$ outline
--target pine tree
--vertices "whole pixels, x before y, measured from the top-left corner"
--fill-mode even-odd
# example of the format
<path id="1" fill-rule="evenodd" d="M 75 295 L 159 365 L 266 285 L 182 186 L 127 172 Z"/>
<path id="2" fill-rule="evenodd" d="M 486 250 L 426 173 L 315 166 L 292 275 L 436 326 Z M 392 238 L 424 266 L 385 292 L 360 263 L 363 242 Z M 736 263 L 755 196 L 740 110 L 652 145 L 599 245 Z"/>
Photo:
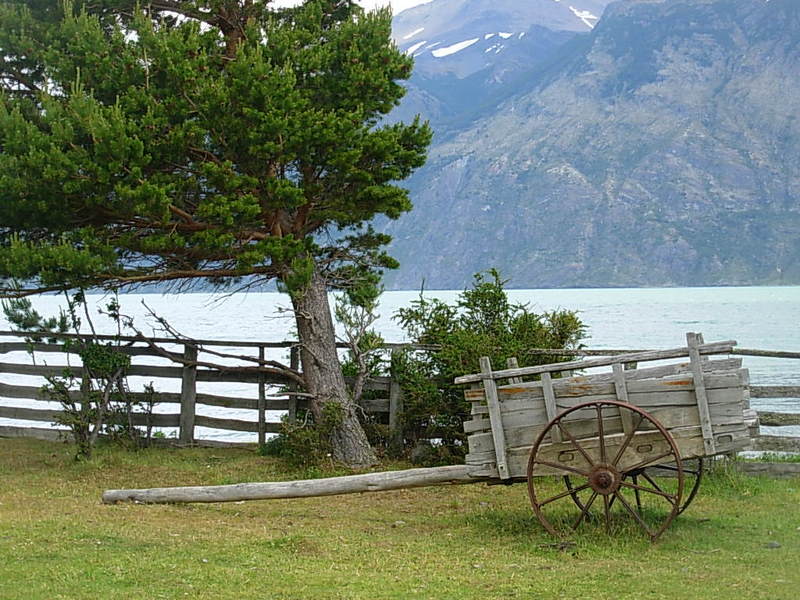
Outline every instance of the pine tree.
<path id="1" fill-rule="evenodd" d="M 399 102 L 413 63 L 390 42 L 391 11 L 365 12 L 350 0 L 309 0 L 297 8 L 277 9 L 259 0 L 72 0 L 0 1 L 0 277 L 26 282 L 22 294 L 77 287 L 118 288 L 152 282 L 169 282 L 182 289 L 203 280 L 221 286 L 252 284 L 274 279 L 291 295 L 299 333 L 303 371 L 315 416 L 320 420 L 327 406 L 339 415 L 332 439 L 336 458 L 353 466 L 375 461 L 339 370 L 327 291 L 332 288 L 358 289 L 376 284 L 381 269 L 397 266 L 383 249 L 389 238 L 373 231 L 368 222 L 377 214 L 395 218 L 412 208 L 405 190 L 395 184 L 423 164 L 431 133 L 425 123 L 381 125 L 381 119 Z"/>

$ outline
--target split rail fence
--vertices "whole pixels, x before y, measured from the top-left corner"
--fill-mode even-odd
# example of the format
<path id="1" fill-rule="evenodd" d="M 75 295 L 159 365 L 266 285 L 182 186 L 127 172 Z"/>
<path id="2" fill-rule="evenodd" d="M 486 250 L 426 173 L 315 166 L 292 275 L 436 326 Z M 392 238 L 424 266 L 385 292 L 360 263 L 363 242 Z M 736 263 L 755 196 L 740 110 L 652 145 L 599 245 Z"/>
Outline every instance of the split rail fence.
<path id="1" fill-rule="evenodd" d="M 289 422 L 296 422 L 298 412 L 307 407 L 307 398 L 290 378 L 258 371 L 251 359 L 272 360 L 277 353 L 295 371 L 299 371 L 299 354 L 296 342 L 262 342 L 211 340 L 176 341 L 172 338 L 148 338 L 150 343 L 158 345 L 160 352 L 139 338 L 98 335 L 99 341 L 120 342 L 118 350 L 131 357 L 131 365 L 126 372 L 127 377 L 150 379 L 156 389 L 155 400 L 160 410 L 166 405 L 175 406 L 179 412 L 134 412 L 132 422 L 134 426 L 177 429 L 177 443 L 189 445 L 197 442 L 196 426 L 225 431 L 256 433 L 260 444 L 265 443 L 267 434 L 280 432 L 281 421 L 267 419 L 269 411 L 278 411 L 284 414 Z M 62 343 L 29 342 L 17 332 L 0 332 L 0 346 L 0 399 L 24 400 L 25 406 L 0 405 L 0 418 L 54 424 L 63 413 L 59 409 L 34 407 L 32 403 L 53 402 L 43 389 L 47 377 L 61 377 L 66 369 L 78 380 L 84 375 L 74 351 Z M 365 383 L 363 390 L 371 392 L 361 403 L 362 409 L 393 429 L 397 427 L 398 417 L 402 409 L 402 396 L 399 385 L 388 377 L 371 377 Z M 0 437 L 36 437 L 56 440 L 64 432 L 51 428 L 10 425 L 0 425 Z M 249 358 L 225 364 L 223 370 L 199 366 L 198 362 L 220 362 L 217 354 L 222 348 L 230 356 L 232 352 Z M 216 407 L 218 415 L 226 409 L 242 409 L 250 412 L 250 418 L 227 418 L 202 414 L 198 407 Z M 247 396 L 198 392 L 198 384 L 223 384 L 230 390 L 249 389 Z M 36 355 L 36 364 L 8 361 L 3 357 L 11 353 L 30 353 Z M 152 397 L 147 392 L 131 390 L 127 395 L 131 401 L 144 402 Z M 38 379 L 37 385 L 8 383 L 9 375 L 18 382 L 21 376 Z M 63 340 L 87 337 L 65 334 L 47 337 Z M 159 391 L 164 384 L 172 388 L 179 380 L 179 391 Z M 169 361 L 164 351 L 181 358 L 182 362 Z M 148 358 L 161 364 L 142 364 L 142 357 Z M 203 444 L 226 445 L 224 441 L 215 443 L 204 440 Z M 54 355 L 59 356 L 55 365 L 50 357 Z M 75 399 L 79 398 L 80 391 L 74 391 Z"/>
<path id="2" fill-rule="evenodd" d="M 267 435 L 280 431 L 280 421 L 267 420 L 268 412 L 277 411 L 287 415 L 289 422 L 295 421 L 299 411 L 306 407 L 307 400 L 294 382 L 286 378 L 258 372 L 244 368 L 248 363 L 240 361 L 221 370 L 198 366 L 197 361 L 203 362 L 202 353 L 222 348 L 264 361 L 278 354 L 285 361 L 287 354 L 290 367 L 299 371 L 299 354 L 296 342 L 262 342 L 211 340 L 179 342 L 172 338 L 150 338 L 150 342 L 163 346 L 189 364 L 173 363 L 138 337 L 97 336 L 102 340 L 121 341 L 120 350 L 131 356 L 132 363 L 127 372 L 129 377 L 148 378 L 156 383 L 158 407 L 176 406 L 177 412 L 134 415 L 133 425 L 177 429 L 177 441 L 182 444 L 197 443 L 195 427 L 257 434 L 259 443 L 264 443 Z M 37 437 L 56 440 L 63 432 L 51 428 L 61 412 L 57 409 L 37 407 L 36 403 L 52 401 L 42 390 L 45 377 L 62 375 L 69 362 L 64 358 L 69 352 L 62 343 L 37 342 L 31 345 L 17 332 L 0 332 L 0 347 L 0 400 L 0 418 L 47 423 L 47 427 L 0 425 L 0 437 Z M 378 377 L 367 380 L 365 389 L 372 392 L 362 403 L 362 409 L 395 430 L 402 415 L 403 401 L 400 385 L 390 377 Z M 761 435 L 754 439 L 754 450 L 800 452 L 800 438 L 783 435 Z M 770 385 L 750 385 L 751 397 L 767 399 L 800 399 L 800 386 Z M 800 426 L 800 413 L 758 411 L 761 425 L 778 427 Z M 733 355 L 787 359 L 800 359 L 800 352 L 792 352 L 734 348 Z M 197 407 L 216 407 L 221 414 L 226 409 L 242 409 L 256 412 L 247 419 L 204 415 Z M 608 356 L 645 350 L 582 349 L 568 352 L 570 356 Z M 238 391 L 233 396 L 198 391 L 198 383 L 223 384 Z M 8 353 L 25 353 L 32 349 L 38 358 L 37 364 L 7 361 Z M 556 358 L 564 355 L 564 350 L 530 349 L 531 353 Z M 159 391 L 159 386 L 169 381 L 179 384 L 179 391 Z M 241 384 L 255 386 L 255 393 L 238 396 Z M 142 391 L 131 391 L 130 398 L 143 401 L 148 396 Z M 20 377 L 37 378 L 37 384 L 18 384 Z M 75 377 L 83 375 L 81 366 L 70 366 L 70 370 Z M 163 364 L 141 364 L 144 358 L 158 360 Z M 23 400 L 26 406 L 7 405 L 16 400 Z M 48 358 L 54 355 L 60 358 L 55 365 Z M 79 336 L 63 335 L 59 339 L 75 338 Z M 387 351 L 403 345 L 387 345 Z M 7 382 L 10 375 L 18 382 Z"/>

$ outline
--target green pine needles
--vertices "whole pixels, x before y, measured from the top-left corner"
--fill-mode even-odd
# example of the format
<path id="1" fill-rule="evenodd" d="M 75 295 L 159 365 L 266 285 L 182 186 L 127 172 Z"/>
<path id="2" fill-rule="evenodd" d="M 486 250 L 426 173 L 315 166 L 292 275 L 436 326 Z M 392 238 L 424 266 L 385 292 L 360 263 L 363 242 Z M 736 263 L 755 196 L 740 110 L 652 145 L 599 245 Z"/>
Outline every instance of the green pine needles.
<path id="1" fill-rule="evenodd" d="M 391 42 L 391 11 L 364 12 L 353 0 L 308 0 L 297 8 L 279 9 L 261 0 L 83 0 L 49 1 L 0 0 L 0 276 L 25 282 L 22 291 L 8 285 L 1 293 L 22 295 L 57 289 L 102 287 L 111 289 L 156 282 L 188 287 L 198 282 L 244 287 L 274 279 L 291 295 L 301 343 L 303 374 L 317 423 L 329 404 L 344 415 L 330 433 L 334 459 L 352 466 L 366 466 L 375 460 L 341 376 L 326 293 L 331 287 L 365 293 L 379 282 L 381 271 L 398 265 L 383 249 L 390 239 L 368 225 L 376 215 L 395 218 L 412 208 L 406 190 L 396 185 L 423 164 L 432 132 L 422 122 L 381 124 L 405 92 L 399 81 L 410 76 L 412 61 Z"/>
<path id="2" fill-rule="evenodd" d="M 163 281 L 227 283 L 249 275 L 260 280 L 278 278 L 294 290 L 306 284 L 314 267 L 323 272 L 329 285 L 347 287 L 378 270 L 396 265 L 382 250 L 389 238 L 370 230 L 367 223 L 378 214 L 395 218 L 412 208 L 405 190 L 395 184 L 423 164 L 431 133 L 424 123 L 380 125 L 381 118 L 399 102 L 413 63 L 390 42 L 391 14 L 387 9 L 366 13 L 351 1 L 311 0 L 294 9 L 274 9 L 269 3 L 252 0 L 174 0 L 143 3 L 121 0 L 49 2 L 0 1 L 0 182 L 0 275 L 26 281 L 26 291 L 90 285 L 108 287 Z"/>

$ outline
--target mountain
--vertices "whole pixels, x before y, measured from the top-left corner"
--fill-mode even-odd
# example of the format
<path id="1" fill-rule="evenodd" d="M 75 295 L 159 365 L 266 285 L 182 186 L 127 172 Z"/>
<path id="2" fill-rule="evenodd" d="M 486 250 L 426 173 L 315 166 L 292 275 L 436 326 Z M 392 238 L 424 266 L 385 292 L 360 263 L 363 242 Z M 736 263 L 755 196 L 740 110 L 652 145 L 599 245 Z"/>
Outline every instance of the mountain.
<path id="1" fill-rule="evenodd" d="M 515 77 L 481 98 L 482 106 L 461 108 L 439 121 L 448 121 L 434 140 L 428 164 L 406 182 L 416 208 L 399 220 L 382 226 L 395 239 L 389 251 L 401 261 L 401 270 L 386 277 L 389 288 L 417 288 L 424 278 L 427 288 L 462 288 L 478 270 L 497 266 L 514 287 L 547 287 L 736 285 L 800 283 L 800 4 L 797 0 L 623 0 L 607 6 L 600 21 L 585 33 L 575 31 L 549 52 L 549 59 L 516 70 Z M 458 12 L 440 17 L 430 32 L 442 36 L 442 44 L 479 33 L 472 14 Z M 406 35 L 423 26 L 399 14 L 394 29 Z M 501 0 L 447 2 L 511 10 Z M 497 20 L 482 30 L 510 29 L 517 15 Z M 423 73 L 434 73 L 431 56 L 417 58 Z M 465 76 L 503 68 L 500 59 Z M 460 65 L 449 72 L 456 78 L 465 73 Z M 441 0 L 425 5 L 432 15 Z"/>
<path id="2" fill-rule="evenodd" d="M 439 131 L 446 127 L 449 120 L 483 104 L 528 69 L 551 59 L 555 51 L 577 33 L 590 31 L 610 0 L 571 0 L 571 4 L 560 0 L 435 0 L 399 13 L 393 21 L 393 36 L 400 49 L 415 58 L 415 69 L 408 86 L 408 94 L 402 105 L 392 116 L 391 120 L 407 120 L 417 114 L 422 114 L 432 121 Z"/>

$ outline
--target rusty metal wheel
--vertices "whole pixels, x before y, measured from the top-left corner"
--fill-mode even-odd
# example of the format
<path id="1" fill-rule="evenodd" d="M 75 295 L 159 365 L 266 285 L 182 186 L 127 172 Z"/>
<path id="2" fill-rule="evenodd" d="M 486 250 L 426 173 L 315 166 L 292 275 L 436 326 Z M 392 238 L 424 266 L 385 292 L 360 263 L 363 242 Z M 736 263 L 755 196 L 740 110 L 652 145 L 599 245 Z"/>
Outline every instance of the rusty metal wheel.
<path id="1" fill-rule="evenodd" d="M 682 464 L 684 476 L 684 491 L 689 490 L 684 495 L 683 501 L 676 516 L 682 514 L 688 507 L 694 499 L 699 489 L 704 471 L 704 461 L 701 457 L 693 459 L 682 460 Z M 658 478 L 662 476 L 674 477 L 677 470 L 677 466 L 664 464 L 643 469 L 637 474 L 637 478 L 646 472 L 650 477 L 649 484 L 660 490 L 664 487 L 669 487 L 664 484 L 659 484 L 651 478 Z M 570 496 L 580 511 L 585 509 L 579 493 L 575 492 L 576 484 L 566 475 L 562 477 L 565 486 L 571 492 Z M 625 478 L 630 478 L 634 484 L 632 474 L 626 474 Z"/>
<path id="2" fill-rule="evenodd" d="M 682 469 L 684 476 L 684 491 L 688 490 L 688 493 L 684 495 L 684 500 L 677 514 L 679 515 L 683 513 L 693 501 L 699 489 L 704 471 L 704 459 L 700 458 L 694 459 L 682 459 Z M 647 472 L 655 478 L 662 474 L 668 477 L 674 477 L 678 470 L 676 465 L 664 464 L 647 469 Z"/>
<path id="3" fill-rule="evenodd" d="M 527 472 L 529 496 L 533 510 L 544 527 L 553 535 L 564 536 L 587 521 L 604 521 L 607 532 L 623 520 L 635 523 L 653 540 L 657 539 L 671 522 L 692 501 L 682 502 L 685 476 L 680 454 L 670 433 L 651 415 L 634 405 L 615 401 L 597 401 L 580 404 L 565 411 L 552 420 L 539 435 L 531 450 Z M 552 494 L 547 484 L 536 482 L 539 475 L 564 475 L 565 491 Z M 648 466 L 671 464 L 673 477 L 658 481 L 647 471 Z"/>

